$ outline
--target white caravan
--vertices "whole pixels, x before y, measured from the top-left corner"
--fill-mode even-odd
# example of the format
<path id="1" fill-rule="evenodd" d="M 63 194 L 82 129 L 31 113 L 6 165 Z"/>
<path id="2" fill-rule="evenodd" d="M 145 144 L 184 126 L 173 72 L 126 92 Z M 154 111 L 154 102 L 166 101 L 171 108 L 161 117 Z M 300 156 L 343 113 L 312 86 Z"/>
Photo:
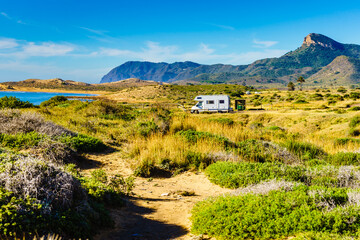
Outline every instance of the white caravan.
<path id="1" fill-rule="evenodd" d="M 210 112 L 229 112 L 234 110 L 230 107 L 230 97 L 227 95 L 198 95 L 194 100 L 199 102 L 196 105 L 191 108 L 191 113 Z"/>

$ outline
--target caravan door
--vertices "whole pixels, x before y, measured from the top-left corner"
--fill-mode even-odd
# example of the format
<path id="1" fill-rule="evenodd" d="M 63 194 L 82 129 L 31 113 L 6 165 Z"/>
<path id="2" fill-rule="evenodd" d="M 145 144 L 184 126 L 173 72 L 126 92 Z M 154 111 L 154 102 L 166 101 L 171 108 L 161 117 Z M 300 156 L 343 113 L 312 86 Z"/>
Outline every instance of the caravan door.
<path id="1" fill-rule="evenodd" d="M 223 110 L 227 109 L 227 107 L 226 100 L 224 99 L 219 99 L 218 102 L 218 109 Z"/>

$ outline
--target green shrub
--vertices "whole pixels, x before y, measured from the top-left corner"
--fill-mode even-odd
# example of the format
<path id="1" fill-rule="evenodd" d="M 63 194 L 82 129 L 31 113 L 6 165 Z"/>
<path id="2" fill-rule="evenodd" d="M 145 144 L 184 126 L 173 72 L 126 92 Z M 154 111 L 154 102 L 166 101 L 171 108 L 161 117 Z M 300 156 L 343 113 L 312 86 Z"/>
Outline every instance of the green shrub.
<path id="1" fill-rule="evenodd" d="M 207 120 L 210 122 L 215 122 L 223 125 L 232 126 L 234 124 L 234 120 L 233 120 L 229 118 L 211 118 Z"/>
<path id="2" fill-rule="evenodd" d="M 341 146 L 345 145 L 349 143 L 360 143 L 360 140 L 359 139 L 349 138 L 339 138 L 334 140 L 334 145 L 338 145 Z"/>
<path id="3" fill-rule="evenodd" d="M 360 164 L 360 155 L 359 153 L 345 152 L 340 152 L 335 154 L 327 156 L 326 161 L 333 165 L 356 165 L 356 166 Z"/>
<path id="4" fill-rule="evenodd" d="M 190 142 L 195 143 L 199 140 L 206 140 L 212 142 L 216 142 L 222 145 L 227 149 L 234 147 L 235 147 L 235 144 L 225 137 L 213 134 L 207 132 L 203 132 L 190 129 L 188 130 L 182 130 L 177 132 L 176 135 L 183 137 L 185 139 Z"/>
<path id="5" fill-rule="evenodd" d="M 360 136 L 360 130 L 358 129 L 350 128 L 349 131 L 349 135 L 354 137 L 359 136 Z"/>
<path id="6" fill-rule="evenodd" d="M 283 131 L 285 130 L 277 126 L 270 126 L 266 128 L 273 131 L 279 131 L 279 130 Z"/>
<path id="7" fill-rule="evenodd" d="M 271 191 L 266 195 L 257 195 L 249 194 L 237 196 L 220 197 L 206 200 L 196 204 L 192 211 L 192 232 L 196 234 L 204 234 L 221 239 L 277 239 L 295 235 L 299 233 L 312 231 L 349 235 L 356 235 L 360 224 L 360 211 L 358 207 L 349 206 L 343 209 L 342 205 L 346 203 L 347 199 L 346 193 L 341 190 L 313 189 L 303 186 L 299 186 L 288 192 L 282 191 Z M 334 208 L 330 209 L 326 206 L 327 201 L 334 203 Z M 321 199 L 320 192 L 324 192 L 326 199 Z"/>
<path id="8" fill-rule="evenodd" d="M 34 107 L 34 105 L 27 101 L 24 102 L 17 98 L 12 96 L 8 97 L 9 96 L 5 96 L 1 98 L 0 99 L 0 109 L 9 108 L 13 109 L 18 108 L 30 108 Z"/>
<path id="9" fill-rule="evenodd" d="M 350 126 L 348 127 L 353 128 L 360 124 L 360 116 L 355 116 L 350 120 L 349 125 Z"/>
<path id="10" fill-rule="evenodd" d="M 310 103 L 305 100 L 301 99 L 294 102 L 296 104 L 306 104 Z"/>
<path id="11" fill-rule="evenodd" d="M 27 133 L 20 133 L 12 135 L 6 134 L 0 134 L 0 145 L 3 147 L 8 147 L 14 149 L 22 149 L 37 146 L 41 140 L 45 138 L 45 136 L 40 134 L 36 132 L 31 132 Z"/>
<path id="12" fill-rule="evenodd" d="M 89 136 L 82 134 L 80 134 L 76 136 L 64 136 L 60 137 L 60 141 L 65 143 L 67 144 L 76 150 L 82 152 L 100 152 L 105 150 L 106 149 L 106 145 L 100 140 L 94 137 Z"/>
<path id="13" fill-rule="evenodd" d="M 113 101 L 105 100 L 98 100 L 100 101 L 95 101 L 88 104 L 84 110 L 85 110 L 88 116 L 96 116 L 105 119 L 113 120 L 117 119 L 121 119 L 127 121 L 133 120 L 136 116 L 137 112 L 134 108 L 124 104 L 120 104 Z"/>
<path id="14" fill-rule="evenodd" d="M 343 235 L 331 233 L 323 232 L 308 232 L 306 233 L 296 234 L 296 237 L 290 239 L 295 240 L 352 240 L 355 238 L 351 237 L 348 237 Z"/>
<path id="15" fill-rule="evenodd" d="M 40 104 L 40 107 L 52 107 L 60 105 L 62 105 L 68 102 L 68 99 L 64 96 L 55 96 L 49 99 L 50 100 L 45 101 Z"/>
<path id="16" fill-rule="evenodd" d="M 317 158 L 321 158 L 325 156 L 327 154 L 322 149 L 312 144 L 303 142 L 297 142 L 292 140 L 288 140 L 283 144 L 287 149 L 288 150 L 296 155 L 300 158 L 304 160 L 308 160 Z"/>
<path id="17" fill-rule="evenodd" d="M 265 147 L 264 143 L 258 140 L 253 139 L 249 139 L 244 141 L 237 143 L 235 151 L 235 153 L 243 158 L 243 160 L 253 162 L 272 162 L 281 161 L 281 159 L 276 156 L 270 151 L 268 147 Z"/>
<path id="18" fill-rule="evenodd" d="M 42 214 L 42 204 L 37 203 L 36 199 L 22 199 L 18 197 L 13 193 L 0 188 L 0 235 L 11 236 L 17 234 L 21 235 L 25 232 L 29 234 L 34 233 L 35 235 L 35 231 L 41 231 L 43 227 L 46 223 L 46 218 Z"/>
<path id="19" fill-rule="evenodd" d="M 353 107 L 352 107 L 348 110 L 351 111 L 359 111 L 360 110 L 360 106 L 355 106 Z"/>
<path id="20" fill-rule="evenodd" d="M 252 184 L 256 184 L 266 180 L 275 179 L 282 179 L 290 181 L 299 181 L 306 182 L 305 168 L 298 166 L 292 166 L 280 164 L 270 163 L 240 163 L 220 162 L 216 162 L 208 167 L 205 172 L 211 182 L 226 188 L 232 188 L 245 187 Z"/>
<path id="21" fill-rule="evenodd" d="M 155 133 L 159 130 L 159 126 L 153 121 L 155 120 L 150 120 L 152 121 L 140 122 L 137 124 L 138 132 L 141 136 L 146 137 L 150 136 L 150 135 Z"/>

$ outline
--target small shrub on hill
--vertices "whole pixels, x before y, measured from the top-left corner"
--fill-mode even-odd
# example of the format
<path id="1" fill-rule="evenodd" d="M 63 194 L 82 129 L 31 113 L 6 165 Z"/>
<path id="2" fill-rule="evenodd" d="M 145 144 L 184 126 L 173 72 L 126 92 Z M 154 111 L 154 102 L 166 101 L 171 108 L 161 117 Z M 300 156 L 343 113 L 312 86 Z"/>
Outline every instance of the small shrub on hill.
<path id="1" fill-rule="evenodd" d="M 45 101 L 40 104 L 40 107 L 52 107 L 64 104 L 68 102 L 68 99 L 64 96 L 55 96 L 49 99 L 50 100 Z"/>

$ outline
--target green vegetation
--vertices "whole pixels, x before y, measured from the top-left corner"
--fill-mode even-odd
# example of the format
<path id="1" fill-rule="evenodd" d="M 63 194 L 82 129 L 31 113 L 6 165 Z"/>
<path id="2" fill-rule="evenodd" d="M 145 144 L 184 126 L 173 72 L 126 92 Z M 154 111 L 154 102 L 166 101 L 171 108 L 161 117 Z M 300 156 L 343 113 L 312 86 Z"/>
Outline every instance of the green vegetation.
<path id="1" fill-rule="evenodd" d="M 34 107 L 34 105 L 27 101 L 26 102 L 22 101 L 19 99 L 15 97 L 9 96 L 11 97 L 6 96 L 1 98 L 0 99 L 0 109 L 11 108 L 11 109 L 18 108 L 29 108 Z"/>
<path id="2" fill-rule="evenodd" d="M 290 166 L 281 164 L 271 163 L 237 163 L 237 164 L 226 162 L 218 162 L 209 166 L 206 170 L 206 174 L 211 182 L 224 187 L 233 189 L 259 183 L 262 181 L 273 179 L 283 179 L 289 181 L 300 181 L 305 182 L 307 177 L 304 173 L 306 169 L 304 167 L 296 166 Z"/>
<path id="3" fill-rule="evenodd" d="M 192 211 L 192 219 L 193 225 L 191 230 L 195 233 L 204 233 L 222 239 L 273 239 L 287 237 L 302 232 L 310 231 L 349 235 L 356 235 L 360 226 L 360 213 L 359 208 L 351 204 L 349 194 L 346 189 L 339 189 L 312 187 L 307 187 L 301 185 L 293 187 L 293 191 L 271 191 L 265 195 L 257 195 L 249 194 L 237 196 L 222 197 L 206 200 L 197 204 Z"/>

